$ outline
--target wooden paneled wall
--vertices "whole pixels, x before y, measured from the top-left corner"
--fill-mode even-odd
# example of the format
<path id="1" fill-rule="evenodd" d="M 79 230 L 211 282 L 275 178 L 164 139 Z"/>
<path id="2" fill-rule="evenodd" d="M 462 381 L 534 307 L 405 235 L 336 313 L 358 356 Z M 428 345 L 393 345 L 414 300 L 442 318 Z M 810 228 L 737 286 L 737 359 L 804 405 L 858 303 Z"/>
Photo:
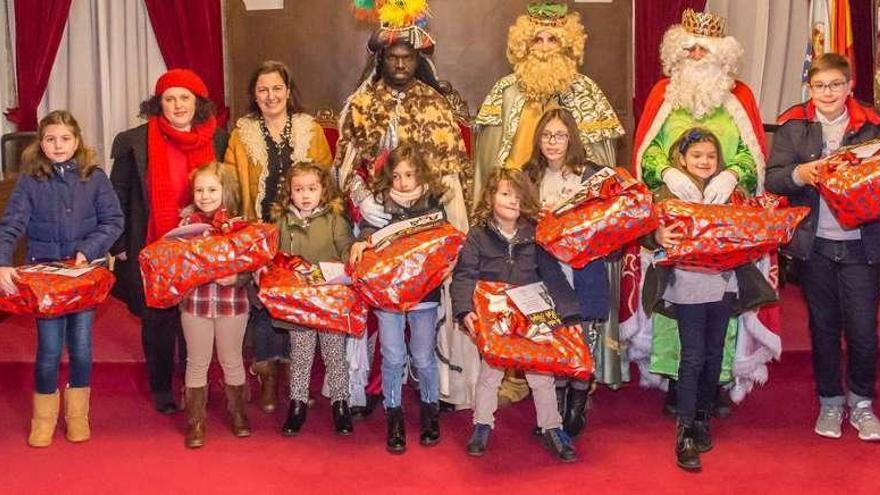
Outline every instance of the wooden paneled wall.
<path id="1" fill-rule="evenodd" d="M 246 113 L 248 99 L 246 86 L 251 72 L 263 59 L 279 59 L 290 65 L 305 105 L 311 111 L 321 107 L 340 109 L 344 100 L 355 88 L 366 63 L 366 43 L 372 28 L 357 22 L 350 12 L 350 0 L 285 0 L 284 10 L 246 11 L 242 0 L 226 0 L 227 73 L 229 78 L 229 97 L 233 118 Z M 511 71 L 505 56 L 507 30 L 517 16 L 525 11 L 526 0 L 431 0 L 433 16 L 428 26 L 437 43 L 434 58 L 440 78 L 449 80 L 468 102 L 472 115 L 494 82 Z M 628 133 L 632 133 L 632 0 L 614 0 L 608 3 L 571 3 L 572 8 L 580 12 L 589 35 L 583 72 L 595 79 L 605 91 L 623 121 Z M 628 137 L 619 144 L 619 163 L 628 161 Z"/>

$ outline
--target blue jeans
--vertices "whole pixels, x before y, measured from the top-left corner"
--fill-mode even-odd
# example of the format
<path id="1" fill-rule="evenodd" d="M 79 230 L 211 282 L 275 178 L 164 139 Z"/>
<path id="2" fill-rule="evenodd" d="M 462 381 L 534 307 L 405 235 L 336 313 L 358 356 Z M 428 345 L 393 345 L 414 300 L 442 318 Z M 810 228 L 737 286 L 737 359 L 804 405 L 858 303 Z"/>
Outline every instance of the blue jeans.
<path id="1" fill-rule="evenodd" d="M 279 332 L 274 329 L 271 322 L 271 318 L 267 310 L 263 308 L 252 307 L 250 313 L 249 325 L 252 332 L 252 339 L 254 358 L 255 362 L 275 360 L 288 359 L 290 355 L 290 336 L 288 331 Z"/>
<path id="2" fill-rule="evenodd" d="M 69 386 L 73 388 L 89 387 L 92 359 L 91 331 L 95 315 L 94 309 L 50 319 L 37 319 L 38 341 L 35 368 L 35 381 L 36 391 L 41 394 L 52 394 L 57 390 L 58 372 L 62 353 L 66 342 L 70 361 Z"/>
<path id="3" fill-rule="evenodd" d="M 841 335 L 846 343 L 846 388 L 851 396 L 856 396 L 850 402 L 874 398 L 877 372 L 877 315 L 880 298 L 880 267 L 868 264 L 862 241 L 833 241 L 816 237 L 813 254 L 800 265 L 802 285 L 808 307 L 814 375 L 820 403 L 824 405 L 844 405 L 844 390 L 841 375 L 842 362 Z"/>
<path id="4" fill-rule="evenodd" d="M 407 348 L 405 338 L 405 324 L 409 322 L 410 332 L 409 347 L 419 383 L 421 401 L 427 403 L 437 403 L 439 394 L 439 380 L 435 352 L 436 334 L 437 306 L 428 309 L 411 311 L 404 313 L 395 313 L 375 310 L 378 321 L 382 358 L 382 386 L 385 408 L 401 407 L 401 394 L 403 375 L 407 357 Z"/>
<path id="5" fill-rule="evenodd" d="M 720 301 L 698 304 L 675 304 L 676 318 L 678 322 L 681 351 L 678 374 L 677 391 L 677 415 L 682 424 L 690 424 L 698 411 L 707 412 L 715 395 L 721 372 L 726 332 L 732 312 L 731 306 L 733 295 L 729 293 Z"/>

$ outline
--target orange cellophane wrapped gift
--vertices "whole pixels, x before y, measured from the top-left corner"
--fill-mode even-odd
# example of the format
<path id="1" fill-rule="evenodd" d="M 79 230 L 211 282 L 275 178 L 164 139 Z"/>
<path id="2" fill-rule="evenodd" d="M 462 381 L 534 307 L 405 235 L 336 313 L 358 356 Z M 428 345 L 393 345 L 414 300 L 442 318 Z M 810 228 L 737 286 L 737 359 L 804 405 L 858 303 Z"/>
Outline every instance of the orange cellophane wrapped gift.
<path id="1" fill-rule="evenodd" d="M 186 238 L 165 237 L 145 247 L 138 256 L 143 280 L 147 307 L 166 308 L 179 304 L 190 290 L 220 278 L 239 273 L 253 271 L 271 262 L 278 250 L 278 229 L 272 224 L 237 222 L 223 230 L 212 229 L 204 234 Z"/>
<path id="2" fill-rule="evenodd" d="M 456 261 L 461 247 L 466 236 L 448 223 L 443 223 L 408 235 L 400 236 L 382 247 L 365 251 L 362 259 L 352 270 L 353 285 L 370 305 L 382 310 L 396 312 L 408 311 L 440 285 L 450 272 Z"/>
<path id="3" fill-rule="evenodd" d="M 678 268 L 696 271 L 715 272 L 730 270 L 749 262 L 753 262 L 776 249 L 779 245 L 789 243 L 797 225 L 809 214 L 809 207 L 784 207 L 784 200 L 775 196 L 768 195 L 749 199 L 733 199 L 732 204 L 720 205 L 698 204 L 675 199 L 660 202 L 657 207 L 661 221 L 667 225 L 677 222 L 682 223 L 684 236 L 681 243 L 655 257 L 655 263 L 662 265 L 674 265 Z"/>
<path id="4" fill-rule="evenodd" d="M 258 297 L 273 318 L 321 331 L 340 333 L 361 337 L 366 328 L 368 308 L 357 293 L 349 286 L 341 284 L 324 284 L 320 276 L 316 274 L 315 267 L 300 257 L 279 253 L 264 273 L 260 276 Z"/>
<path id="5" fill-rule="evenodd" d="M 831 156 L 819 169 L 817 188 L 842 227 L 849 229 L 853 229 L 863 224 L 880 219 L 880 156 L 873 156 L 860 160 L 853 151 L 846 151 Z"/>
<path id="6" fill-rule="evenodd" d="M 593 261 L 608 255 L 625 245 L 654 230 L 658 226 L 653 207 L 652 195 L 645 185 L 635 180 L 623 169 L 602 169 L 587 180 L 585 189 L 579 194 L 543 216 L 536 226 L 536 241 L 556 258 L 576 269 L 582 268 Z"/>
<path id="7" fill-rule="evenodd" d="M 478 318 L 475 326 L 477 347 L 484 360 L 491 365 L 500 368 L 510 368 L 533 372 L 572 377 L 582 380 L 588 380 L 593 372 L 593 363 L 586 343 L 581 333 L 566 326 L 555 329 L 550 335 L 537 341 L 523 336 L 532 333 L 528 331 L 529 321 L 515 306 L 505 292 L 511 285 L 500 282 L 478 281 L 473 298 L 475 312 Z"/>
<path id="8" fill-rule="evenodd" d="M 4 294 L 0 299 L 0 312 L 5 312 L 22 315 L 31 315 L 41 318 L 53 318 L 94 308 L 105 301 L 115 281 L 113 274 L 105 267 L 97 267 L 77 277 L 59 275 L 44 271 L 28 271 L 27 267 L 20 267 L 17 271 L 20 278 L 15 283 L 19 294 L 11 295 Z M 72 262 L 62 264 L 73 268 Z"/>

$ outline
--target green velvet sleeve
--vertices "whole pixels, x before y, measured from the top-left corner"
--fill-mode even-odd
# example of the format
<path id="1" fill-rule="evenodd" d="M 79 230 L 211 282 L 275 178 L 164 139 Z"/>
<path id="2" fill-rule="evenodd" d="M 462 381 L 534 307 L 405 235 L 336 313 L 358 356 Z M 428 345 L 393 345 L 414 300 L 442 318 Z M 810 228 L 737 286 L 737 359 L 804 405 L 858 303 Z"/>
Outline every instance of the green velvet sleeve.
<path id="1" fill-rule="evenodd" d="M 651 190 L 659 187 L 663 184 L 662 177 L 662 172 L 671 165 L 669 165 L 668 151 L 657 136 L 651 142 L 646 149 L 641 159 L 642 180 Z"/>
<path id="2" fill-rule="evenodd" d="M 751 194 L 755 194 L 757 186 L 757 172 L 754 158 L 746 145 L 745 145 L 741 138 L 738 142 L 736 152 L 732 158 L 726 164 L 727 168 L 736 173 L 738 177 L 738 185 L 746 190 Z"/>

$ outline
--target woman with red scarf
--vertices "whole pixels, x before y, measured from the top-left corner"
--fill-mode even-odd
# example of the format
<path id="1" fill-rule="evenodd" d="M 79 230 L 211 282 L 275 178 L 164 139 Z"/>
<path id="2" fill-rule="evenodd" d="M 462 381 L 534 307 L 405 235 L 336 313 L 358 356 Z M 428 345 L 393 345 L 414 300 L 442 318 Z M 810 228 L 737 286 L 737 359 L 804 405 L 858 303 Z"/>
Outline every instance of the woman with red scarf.
<path id="1" fill-rule="evenodd" d="M 125 218 L 125 231 L 111 251 L 121 259 L 116 268 L 117 281 L 114 292 L 142 322 L 142 341 L 154 403 L 157 410 L 168 415 L 179 410 L 171 392 L 175 346 L 181 333 L 179 308 L 159 309 L 146 307 L 138 259 L 141 249 L 178 225 L 180 210 L 191 202 L 188 178 L 190 172 L 205 163 L 221 159 L 229 138 L 225 130 L 217 127 L 213 103 L 209 100 L 206 84 L 193 72 L 186 69 L 171 69 L 157 80 L 153 96 L 141 104 L 140 113 L 149 122 L 118 134 L 114 140 L 111 155 L 114 160 L 110 179 L 119 198 Z"/>

